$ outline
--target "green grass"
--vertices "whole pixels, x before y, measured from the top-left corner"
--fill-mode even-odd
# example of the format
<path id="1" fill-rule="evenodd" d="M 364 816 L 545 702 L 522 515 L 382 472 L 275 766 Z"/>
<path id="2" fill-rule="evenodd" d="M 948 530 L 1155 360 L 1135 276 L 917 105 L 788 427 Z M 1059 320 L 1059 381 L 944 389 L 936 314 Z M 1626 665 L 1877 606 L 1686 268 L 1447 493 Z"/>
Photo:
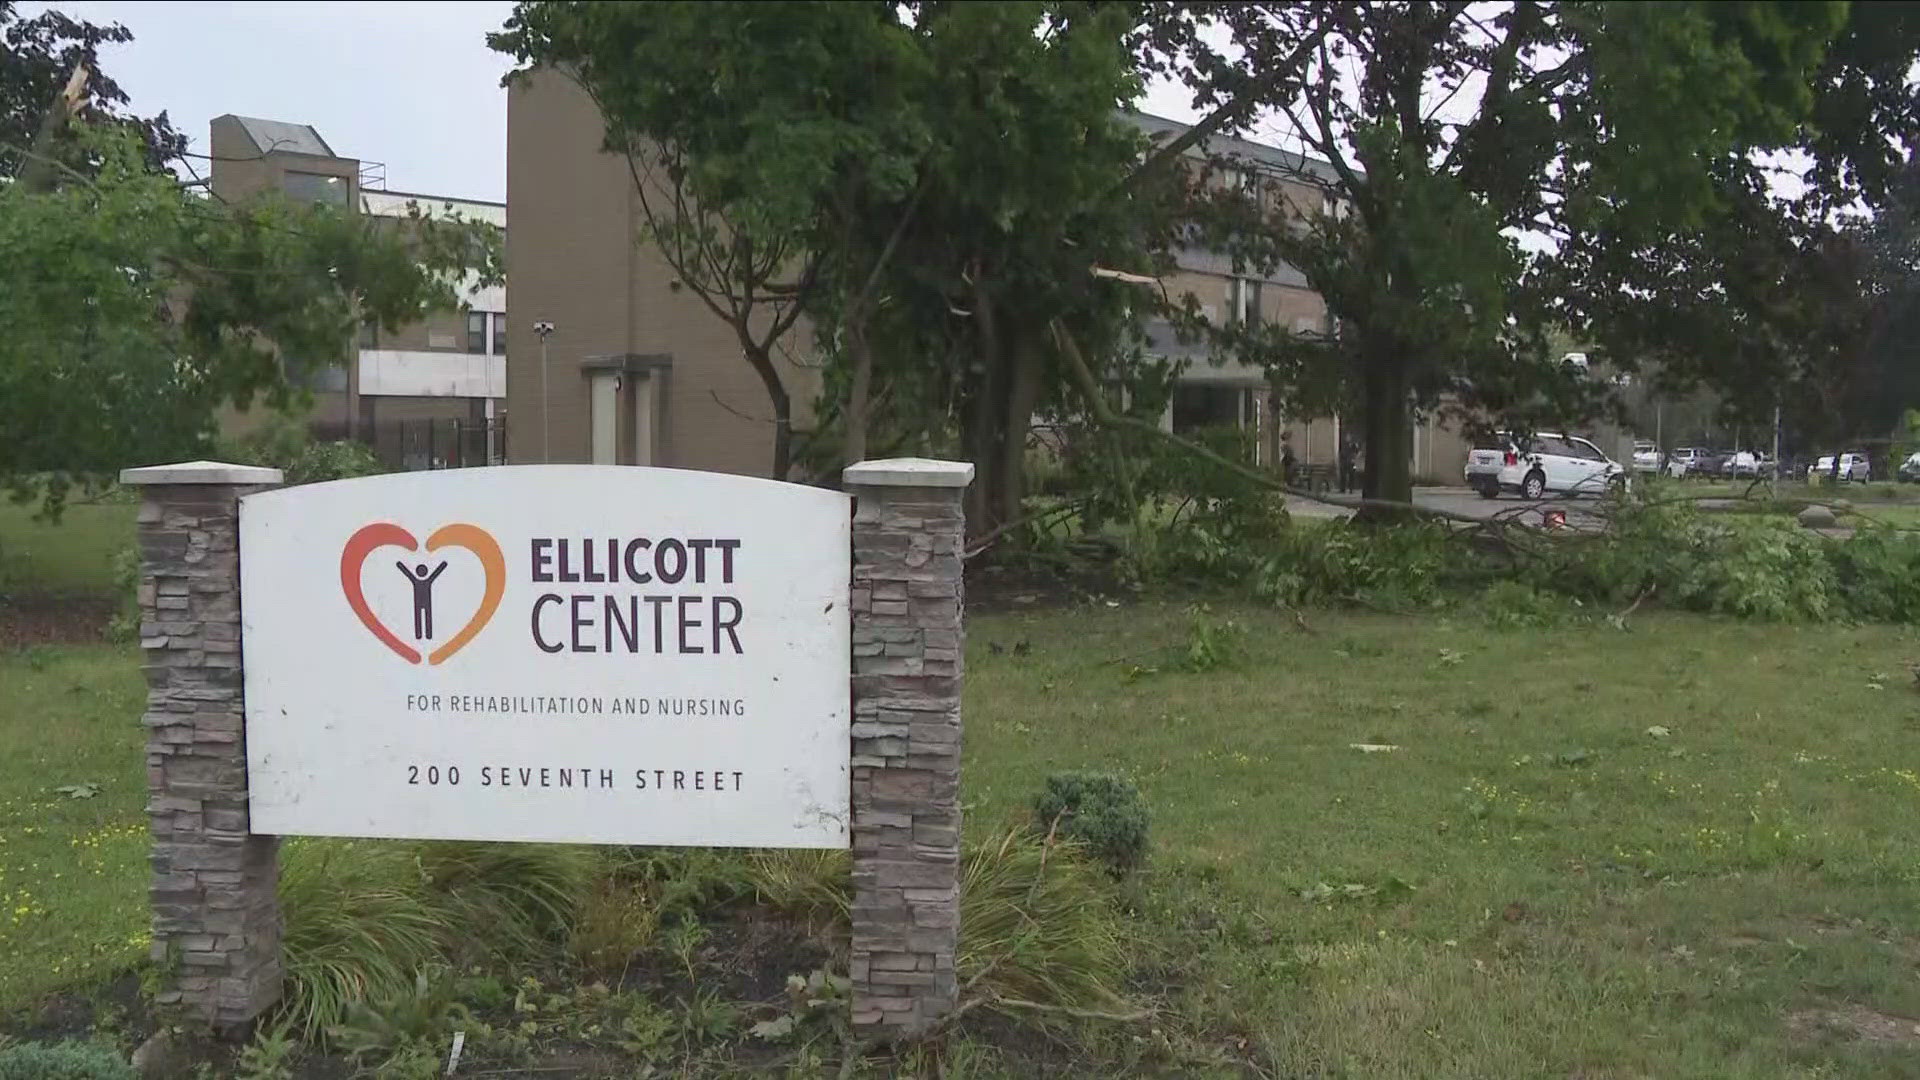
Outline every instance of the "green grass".
<path id="1" fill-rule="evenodd" d="M 114 556 L 134 543 L 135 502 L 120 501 L 67 505 L 58 523 L 34 520 L 36 505 L 0 501 L 0 590 L 11 588 L 52 593 L 112 591 Z"/>
<path id="2" fill-rule="evenodd" d="M 1233 612 L 1249 633 L 1238 670 L 1126 678 L 1186 647 L 1189 620 L 1177 607 L 1143 606 L 976 619 L 969 652 L 967 797 L 977 820 L 1020 808 L 1052 770 L 1100 767 L 1135 776 L 1155 811 L 1155 854 L 1138 949 L 1178 1014 L 1238 1031 L 1275 1074 L 1374 1077 L 1913 1075 L 1913 1049 L 1791 1034 L 1851 1005 L 1901 1017 L 1920 1017 L 1920 937 L 1911 920 L 1920 903 L 1920 779 L 1911 749 L 1920 727 L 1910 674 L 1914 635 L 1900 629 L 1794 630 L 1674 616 L 1636 617 L 1632 630 L 1494 630 L 1475 620 L 1313 614 L 1311 635 L 1276 613 Z M 1030 640 L 1031 655 L 993 654 L 986 644 Z M 1360 753 L 1353 743 L 1399 745 L 1396 751 Z"/>
<path id="3" fill-rule="evenodd" d="M 1844 499 L 1859 503 L 1920 503 L 1920 486 L 1878 480 L 1866 484 L 1842 483 L 1836 487 L 1828 484 L 1809 484 L 1801 480 L 1782 480 L 1777 487 L 1777 497 L 1782 499 L 1817 502 Z M 1768 497 L 1769 486 L 1763 482 L 1756 486 L 1752 480 L 1692 479 L 1677 481 L 1658 479 L 1666 490 L 1679 494 L 1719 498 L 1740 498 L 1751 494 L 1758 498 Z M 1642 477 L 1641 482 L 1648 483 L 1648 478 Z"/>
<path id="4" fill-rule="evenodd" d="M 36 647 L 0 653 L 0 787 L 0 1012 L 16 1008 L 51 990 L 112 972 L 145 955 L 147 947 L 145 781 L 140 718 L 145 693 L 136 651 L 125 646 Z M 62 794 L 56 788 L 92 784 L 92 797 L 74 798 L 89 788 Z"/>
<path id="5" fill-rule="evenodd" d="M 1277 612 L 1216 609 L 1243 627 L 1236 663 L 1199 675 L 1174 670 L 1189 651 L 1192 617 L 1179 605 L 1147 604 L 980 617 L 970 625 L 966 789 L 970 835 L 982 841 L 1026 807 L 1052 771 L 1106 769 L 1136 778 L 1154 811 L 1154 852 L 1133 889 L 1125 949 L 1135 968 L 1133 993 L 1163 1010 L 1151 1028 L 1195 1054 L 1251 1059 L 1271 1075 L 1378 1077 L 1639 1077 L 1914 1076 L 1913 1047 L 1821 1028 L 1826 1016 L 1920 1017 L 1920 828 L 1920 699 L 1912 687 L 1915 632 L 1891 627 L 1801 629 L 1641 612 L 1629 631 L 1494 629 L 1473 616 L 1400 618 L 1312 611 L 1310 634 Z M 146 953 L 137 652 L 99 645 L 0 653 L 0 887 L 0 1012 L 120 968 Z M 55 787 L 96 782 L 95 797 L 72 800 Z M 1399 746 L 1365 754 L 1352 743 Z"/>

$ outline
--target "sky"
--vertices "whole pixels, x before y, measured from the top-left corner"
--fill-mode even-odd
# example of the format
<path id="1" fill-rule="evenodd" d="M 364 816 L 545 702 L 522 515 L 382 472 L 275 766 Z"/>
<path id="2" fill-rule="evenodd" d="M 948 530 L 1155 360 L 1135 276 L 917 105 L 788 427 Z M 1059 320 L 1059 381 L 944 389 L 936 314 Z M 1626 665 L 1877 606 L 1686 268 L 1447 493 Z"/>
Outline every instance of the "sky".
<path id="1" fill-rule="evenodd" d="M 101 66 L 129 93 L 133 110 L 145 116 L 165 109 L 176 128 L 193 139 L 193 151 L 205 153 L 211 118 L 228 113 L 312 125 L 339 155 L 385 164 L 389 190 L 499 201 L 505 201 L 506 98 L 499 82 L 512 63 L 485 46 L 484 35 L 504 23 L 513 4 L 494 0 L 427 3 L 404 0 L 317 2 L 97 2 L 21 3 L 26 16 L 53 7 L 96 24 L 119 22 L 133 32 L 134 42 L 104 51 Z M 1177 119 L 1193 118 L 1183 94 L 1174 86 L 1158 86 L 1141 102 L 1145 110 Z"/>

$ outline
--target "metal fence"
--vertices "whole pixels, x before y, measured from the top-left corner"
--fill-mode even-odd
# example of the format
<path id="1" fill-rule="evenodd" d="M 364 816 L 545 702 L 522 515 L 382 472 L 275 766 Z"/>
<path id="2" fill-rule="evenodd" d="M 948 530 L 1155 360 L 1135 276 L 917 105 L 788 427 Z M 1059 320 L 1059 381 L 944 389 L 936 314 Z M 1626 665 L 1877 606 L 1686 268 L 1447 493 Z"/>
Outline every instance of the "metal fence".
<path id="1" fill-rule="evenodd" d="M 381 420 L 349 432 L 345 423 L 314 424 L 312 436 L 323 441 L 352 440 L 366 444 L 387 467 L 401 472 L 504 464 L 506 460 L 506 425 L 503 417 L 480 421 L 442 419 Z"/>

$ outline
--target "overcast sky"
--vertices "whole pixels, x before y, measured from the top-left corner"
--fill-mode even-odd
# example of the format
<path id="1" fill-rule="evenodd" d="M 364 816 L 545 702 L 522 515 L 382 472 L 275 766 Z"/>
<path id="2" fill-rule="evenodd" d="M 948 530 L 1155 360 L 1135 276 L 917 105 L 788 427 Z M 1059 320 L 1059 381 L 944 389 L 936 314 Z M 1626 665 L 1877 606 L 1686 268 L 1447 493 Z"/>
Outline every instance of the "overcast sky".
<path id="1" fill-rule="evenodd" d="M 136 39 L 103 54 L 102 67 L 130 93 L 133 109 L 145 115 L 164 110 L 204 153 L 210 120 L 227 113 L 309 124 L 342 156 L 386 163 L 387 186 L 395 190 L 501 201 L 505 199 L 506 98 L 498 83 L 511 64 L 485 46 L 484 35 L 503 24 L 513 4 L 496 0 L 449 2 L 146 2 L 22 3 L 24 15 L 52 7 L 95 23 L 122 22 Z M 1191 117 L 1183 95 L 1169 87 L 1156 90 L 1143 105 L 1151 112 L 1183 119 Z"/>

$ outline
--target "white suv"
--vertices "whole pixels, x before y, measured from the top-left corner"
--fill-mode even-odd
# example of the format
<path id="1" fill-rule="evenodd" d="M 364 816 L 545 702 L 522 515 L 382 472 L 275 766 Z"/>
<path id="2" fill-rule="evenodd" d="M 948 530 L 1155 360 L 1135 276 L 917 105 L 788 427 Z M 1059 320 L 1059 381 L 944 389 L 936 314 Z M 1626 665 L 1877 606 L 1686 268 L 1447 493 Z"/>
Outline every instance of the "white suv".
<path id="1" fill-rule="evenodd" d="M 1871 470 L 1868 457 L 1863 453 L 1852 452 L 1841 455 L 1837 478 L 1843 482 L 1865 482 L 1869 480 Z M 1834 459 L 1832 455 L 1821 456 L 1808 470 L 1808 483 L 1822 482 L 1834 475 Z"/>
<path id="2" fill-rule="evenodd" d="M 1520 442 L 1504 432 L 1489 440 L 1478 442 L 1469 454 L 1464 470 L 1466 483 L 1488 499 L 1498 498 L 1503 491 L 1515 491 L 1528 500 L 1539 500 L 1549 492 L 1598 495 L 1626 482 L 1625 470 L 1585 438 L 1540 432 Z"/>

